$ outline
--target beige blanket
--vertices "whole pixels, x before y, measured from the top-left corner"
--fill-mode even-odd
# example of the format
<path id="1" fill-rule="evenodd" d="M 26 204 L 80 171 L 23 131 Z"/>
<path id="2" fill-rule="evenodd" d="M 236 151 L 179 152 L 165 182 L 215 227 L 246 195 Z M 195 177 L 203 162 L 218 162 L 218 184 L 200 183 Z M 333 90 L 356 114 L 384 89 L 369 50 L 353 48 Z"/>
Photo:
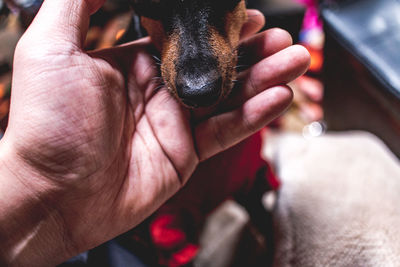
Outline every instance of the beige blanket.
<path id="1" fill-rule="evenodd" d="M 269 156 L 275 163 L 283 183 L 274 214 L 275 218 L 277 250 L 275 260 L 275 266 L 383 266 L 400 266 L 400 162 L 377 137 L 362 132 L 350 132 L 352 133 L 330 134 L 308 140 L 298 135 L 285 135 L 273 140 L 269 139 Z"/>

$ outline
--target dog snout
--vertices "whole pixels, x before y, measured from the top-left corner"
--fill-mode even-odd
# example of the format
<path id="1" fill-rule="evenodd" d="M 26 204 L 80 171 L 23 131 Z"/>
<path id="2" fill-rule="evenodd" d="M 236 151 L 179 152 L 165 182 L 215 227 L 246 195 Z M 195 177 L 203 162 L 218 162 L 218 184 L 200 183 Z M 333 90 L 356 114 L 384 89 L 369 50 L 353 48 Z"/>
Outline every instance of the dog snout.
<path id="1" fill-rule="evenodd" d="M 221 95 L 223 79 L 219 73 L 215 71 L 206 74 L 198 75 L 177 75 L 175 84 L 177 93 L 178 96 L 185 105 L 192 107 L 204 107 L 211 106 L 217 103 Z"/>

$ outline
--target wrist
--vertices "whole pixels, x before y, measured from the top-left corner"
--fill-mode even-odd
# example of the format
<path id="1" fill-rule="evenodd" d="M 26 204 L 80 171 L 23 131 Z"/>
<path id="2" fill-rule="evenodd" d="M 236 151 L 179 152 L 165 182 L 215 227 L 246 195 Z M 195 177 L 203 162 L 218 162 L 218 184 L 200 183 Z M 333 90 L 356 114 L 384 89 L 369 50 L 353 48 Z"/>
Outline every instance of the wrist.
<path id="1" fill-rule="evenodd" d="M 15 266 L 41 266 L 54 265 L 68 257 L 66 242 L 62 223 L 62 219 L 56 208 L 44 203 L 55 203 L 54 192 L 46 181 L 40 177 L 20 160 L 9 144 L 4 138 L 0 143 L 0 241 L 0 264 Z"/>

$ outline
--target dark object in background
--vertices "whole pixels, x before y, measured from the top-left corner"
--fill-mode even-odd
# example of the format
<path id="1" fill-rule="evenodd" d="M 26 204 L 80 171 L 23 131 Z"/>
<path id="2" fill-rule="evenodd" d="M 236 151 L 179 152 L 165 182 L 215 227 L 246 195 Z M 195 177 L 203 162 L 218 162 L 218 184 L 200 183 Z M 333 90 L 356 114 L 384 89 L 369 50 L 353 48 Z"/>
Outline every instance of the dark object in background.
<path id="1" fill-rule="evenodd" d="M 0 0 L 0 16 L 7 15 L 9 12 L 9 10 L 5 4 L 3 0 Z"/>
<path id="2" fill-rule="evenodd" d="M 400 100 L 400 1 L 396 0 L 357 0 L 355 1 L 346 1 L 329 5 L 322 9 L 323 18 L 325 19 L 327 31 L 347 50 L 357 58 L 383 85 L 382 89 L 386 90 Z"/>
<path id="3" fill-rule="evenodd" d="M 21 23 L 24 28 L 27 28 L 30 24 L 40 8 L 43 2 L 43 0 L 5 0 L 5 2 L 8 6 L 13 12 L 18 12 Z"/>
<path id="4" fill-rule="evenodd" d="M 266 24 L 264 29 L 267 29 L 276 27 L 283 28 L 291 34 L 293 39 L 297 44 L 299 35 L 303 22 L 304 15 L 305 11 L 305 7 L 301 4 L 297 3 L 293 0 L 247 0 L 247 8 L 252 8 L 259 9 L 263 13 L 266 18 Z"/>
<path id="5" fill-rule="evenodd" d="M 9 15 L 10 11 L 7 6 L 3 0 L 0 0 L 0 31 L 1 31 L 6 27 L 7 17 Z"/>
<path id="6" fill-rule="evenodd" d="M 400 44 L 400 2 L 396 0 L 354 0 L 337 2 L 329 5 L 323 5 L 322 10 L 327 36 L 325 48 L 325 61 L 324 72 L 325 94 L 324 100 L 325 118 L 329 130 L 348 130 L 357 129 L 370 131 L 380 137 L 392 150 L 400 158 L 400 144 L 399 140 L 400 134 L 400 54 L 399 50 Z"/>

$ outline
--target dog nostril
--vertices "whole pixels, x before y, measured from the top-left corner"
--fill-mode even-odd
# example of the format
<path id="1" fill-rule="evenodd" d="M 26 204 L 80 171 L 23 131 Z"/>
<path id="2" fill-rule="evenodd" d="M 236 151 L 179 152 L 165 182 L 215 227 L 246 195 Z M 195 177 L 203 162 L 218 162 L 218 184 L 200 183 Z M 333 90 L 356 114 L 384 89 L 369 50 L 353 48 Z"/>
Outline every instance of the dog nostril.
<path id="1" fill-rule="evenodd" d="M 194 107 L 205 107 L 210 106 L 216 103 L 220 97 L 222 90 L 222 77 L 219 77 L 210 81 L 209 79 L 203 77 L 192 79 L 187 78 L 183 77 L 176 79 L 176 85 L 177 93 L 182 102 L 189 106 Z"/>

